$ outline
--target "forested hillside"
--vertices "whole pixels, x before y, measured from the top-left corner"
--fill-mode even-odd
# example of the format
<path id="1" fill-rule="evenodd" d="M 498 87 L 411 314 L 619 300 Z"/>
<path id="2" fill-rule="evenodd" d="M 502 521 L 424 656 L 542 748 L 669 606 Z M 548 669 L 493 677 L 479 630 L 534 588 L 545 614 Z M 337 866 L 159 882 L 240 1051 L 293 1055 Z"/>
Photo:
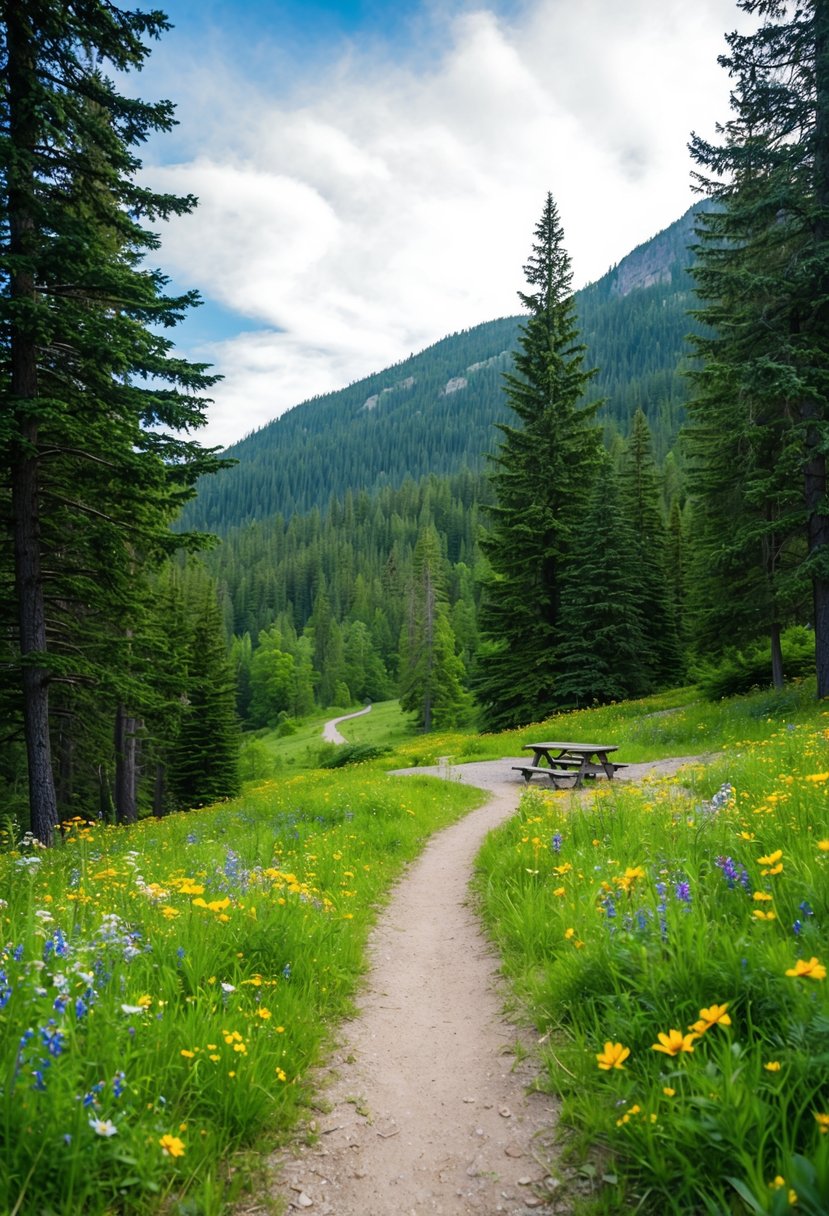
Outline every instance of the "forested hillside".
<path id="1" fill-rule="evenodd" d="M 384 486 L 399 486 L 404 479 L 482 469 L 498 441 L 493 424 L 508 417 L 501 377 L 510 364 L 522 317 L 499 319 L 448 337 L 393 367 L 338 391 L 300 405 L 227 450 L 239 465 L 203 482 L 185 523 L 221 534 L 237 525 L 279 514 L 286 516 L 320 507 L 350 491 L 371 493 Z M 676 440 L 689 390 L 682 372 L 687 357 L 686 336 L 694 324 L 687 314 L 693 300 L 688 268 L 696 207 L 650 241 L 633 251 L 598 281 L 576 294 L 577 311 L 589 365 L 599 368 L 591 389 L 608 400 L 600 415 L 608 436 L 627 434 L 634 411 L 641 407 L 652 429 L 656 454 L 662 459 Z"/>

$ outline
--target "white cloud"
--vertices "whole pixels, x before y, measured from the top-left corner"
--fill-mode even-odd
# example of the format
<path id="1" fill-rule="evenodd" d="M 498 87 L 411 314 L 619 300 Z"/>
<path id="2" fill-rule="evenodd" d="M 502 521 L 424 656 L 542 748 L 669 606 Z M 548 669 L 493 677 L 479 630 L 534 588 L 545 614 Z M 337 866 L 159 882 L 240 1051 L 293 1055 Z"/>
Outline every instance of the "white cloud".
<path id="1" fill-rule="evenodd" d="M 190 123 L 193 152 L 178 164 L 147 168 L 152 184 L 201 197 L 198 212 L 166 226 L 162 260 L 178 279 L 263 327 L 197 353 L 224 373 L 204 442 L 227 443 L 310 396 L 364 376 L 457 329 L 519 310 L 515 293 L 547 189 L 558 203 L 577 284 L 597 277 L 633 247 L 678 217 L 691 203 L 686 142 L 693 126 L 710 132 L 715 117 L 725 118 L 728 79 L 715 62 L 734 14 L 732 0 L 635 0 L 620 6 L 604 0 L 532 0 L 510 24 L 485 8 L 463 13 L 434 30 L 429 56 L 421 46 L 409 64 L 351 51 L 324 79 L 304 81 L 301 102 L 235 80 L 227 63 L 190 75 L 184 70 L 175 89 L 183 124 L 175 143 L 180 155 Z M 192 123 L 205 106 L 205 124 Z"/>

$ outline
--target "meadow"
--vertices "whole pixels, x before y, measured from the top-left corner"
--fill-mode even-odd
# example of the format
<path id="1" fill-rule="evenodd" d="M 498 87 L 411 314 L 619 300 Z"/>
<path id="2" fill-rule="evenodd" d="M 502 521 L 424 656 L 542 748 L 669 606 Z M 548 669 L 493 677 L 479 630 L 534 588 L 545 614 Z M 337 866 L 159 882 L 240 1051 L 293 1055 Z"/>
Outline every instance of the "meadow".
<path id="1" fill-rule="evenodd" d="M 0 1162 L 0 1211 L 13 1216 L 63 1216 L 156 1212 L 211 1216 L 224 1212 L 245 1180 L 244 1148 L 291 1127 L 311 1100 L 305 1077 L 324 1048 L 328 1028 L 347 1013 L 364 968 L 365 934 L 388 887 L 429 836 L 482 800 L 477 791 L 421 779 L 406 782 L 359 770 L 332 775 L 307 773 L 249 787 L 243 797 L 215 808 L 143 822 L 130 830 L 73 821 L 61 845 L 47 852 L 24 840 L 0 857 Z"/>
<path id="2" fill-rule="evenodd" d="M 487 839 L 474 882 L 487 927 L 501 950 L 517 1014 L 539 1028 L 541 1084 L 562 1095 L 562 1183 L 577 1177 L 574 1197 L 583 1212 L 824 1213 L 829 1209 L 829 1009 L 826 993 L 829 832 L 829 716 L 807 684 L 710 705 L 690 690 L 575 714 L 497 737 L 458 732 L 416 737 L 392 705 L 341 727 L 354 742 L 380 743 L 393 732 L 394 753 L 373 763 L 329 771 L 315 770 L 312 740 L 262 738 L 274 770 L 232 802 L 123 829 L 75 820 L 56 849 L 45 851 L 7 825 L 0 845 L 0 1209 L 14 1216 L 170 1213 L 179 1216 L 220 1216 L 256 1175 L 258 1156 L 313 1110 L 309 1071 L 325 1054 L 333 1027 L 350 1009 L 364 971 L 366 935 L 390 887 L 429 836 L 482 801 L 473 789 L 427 777 L 394 778 L 384 769 L 520 755 L 522 742 L 542 736 L 613 739 L 626 761 L 706 754 L 672 778 L 596 787 L 580 795 L 529 788 L 514 819 Z"/>
<path id="3" fill-rule="evenodd" d="M 593 1212 L 715 1213 L 824 1214 L 829 1210 L 829 994 L 827 990 L 829 889 L 829 713 L 815 708 L 793 720 L 763 717 L 763 732 L 728 739 L 718 758 L 705 766 L 690 764 L 674 777 L 633 784 L 602 785 L 578 799 L 565 792 L 528 791 L 515 818 L 489 838 L 479 858 L 476 885 L 519 1007 L 542 1037 L 543 1084 L 563 1098 L 564 1154 L 595 1192 L 581 1210 Z M 756 721 L 757 697 L 718 707 L 736 728 Z"/>

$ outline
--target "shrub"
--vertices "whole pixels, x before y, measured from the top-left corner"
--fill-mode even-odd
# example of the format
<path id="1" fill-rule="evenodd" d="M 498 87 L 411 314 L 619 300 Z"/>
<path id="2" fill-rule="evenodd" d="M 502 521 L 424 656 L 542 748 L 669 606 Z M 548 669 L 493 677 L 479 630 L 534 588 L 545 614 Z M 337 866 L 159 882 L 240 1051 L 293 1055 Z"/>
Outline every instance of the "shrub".
<path id="1" fill-rule="evenodd" d="M 748 692 L 755 688 L 769 687 L 771 683 L 771 651 L 768 642 L 759 641 L 742 650 L 732 649 L 727 651 L 718 663 L 705 664 L 695 670 L 695 680 L 705 698 L 712 701 Z M 799 626 L 786 629 L 781 637 L 785 678 L 789 680 L 808 674 L 814 667 L 814 635 L 810 629 Z"/>

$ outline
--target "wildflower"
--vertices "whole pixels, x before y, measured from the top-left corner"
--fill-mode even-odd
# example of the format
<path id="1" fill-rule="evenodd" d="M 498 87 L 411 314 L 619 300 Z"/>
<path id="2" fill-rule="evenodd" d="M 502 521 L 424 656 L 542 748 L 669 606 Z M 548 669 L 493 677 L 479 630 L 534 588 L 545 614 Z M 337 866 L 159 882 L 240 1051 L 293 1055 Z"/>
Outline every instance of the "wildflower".
<path id="1" fill-rule="evenodd" d="M 128 1015 L 140 1014 L 145 1012 L 145 1006 L 139 1005 L 121 1004 L 120 1008 L 122 1012 Z"/>
<path id="2" fill-rule="evenodd" d="M 720 856 L 716 858 L 715 863 L 721 870 L 727 882 L 729 888 L 734 889 L 737 883 L 741 885 L 747 890 L 750 883 L 748 873 L 745 868 L 740 864 L 735 862 L 731 857 L 725 856 Z"/>
<path id="3" fill-rule="evenodd" d="M 752 913 L 753 917 L 759 920 L 772 921 L 777 919 L 775 911 L 766 912 L 760 909 L 756 909 Z"/>
<path id="4" fill-rule="evenodd" d="M 142 1009 L 146 1009 L 150 1007 L 152 1003 L 153 998 L 148 994 L 144 994 L 139 998 L 137 1003 Z"/>
<path id="5" fill-rule="evenodd" d="M 674 1088 L 669 1086 L 665 1086 L 662 1091 L 665 1096 L 670 1097 L 675 1096 L 676 1092 Z"/>
<path id="6" fill-rule="evenodd" d="M 276 1067 L 275 1071 L 278 1081 L 285 1082 L 287 1078 L 285 1071 L 280 1067 Z"/>
<path id="7" fill-rule="evenodd" d="M 797 960 L 794 967 L 786 970 L 785 975 L 793 977 L 807 977 L 816 980 L 820 980 L 826 978 L 826 967 L 819 962 L 817 958 L 813 956 L 810 960 Z"/>
<path id="8" fill-rule="evenodd" d="M 818 849 L 823 852 L 829 852 L 829 840 L 823 839 L 819 841 L 818 840 L 817 845 Z"/>
<path id="9" fill-rule="evenodd" d="M 753 895 L 753 900 L 757 902 L 765 902 L 773 900 L 773 896 L 765 892 L 757 891 Z"/>
<path id="10" fill-rule="evenodd" d="M 182 1157 L 185 1153 L 185 1146 L 182 1140 L 178 1137 L 168 1134 L 164 1134 L 159 1140 L 159 1144 L 164 1154 L 173 1157 Z"/>
<path id="11" fill-rule="evenodd" d="M 194 1058 L 195 1054 L 192 1050 L 186 1049 L 181 1049 L 179 1054 L 183 1057 L 190 1059 Z"/>
<path id="12" fill-rule="evenodd" d="M 814 1116 L 819 1128 L 820 1134 L 824 1135 L 829 1134 L 829 1114 L 814 1112 Z"/>
<path id="13" fill-rule="evenodd" d="M 781 1070 L 781 1065 L 779 1061 L 770 1061 L 763 1065 L 764 1069 L 769 1072 L 777 1072 Z"/>
<path id="14" fill-rule="evenodd" d="M 710 1007 L 701 1009 L 699 1015 L 699 1020 L 690 1026 L 690 1029 L 701 1035 L 716 1024 L 731 1026 L 731 1019 L 727 1012 L 728 1004 L 721 1005 L 714 1004 Z"/>
<path id="15" fill-rule="evenodd" d="M 765 866 L 773 866 L 783 858 L 782 850 L 779 849 L 768 855 L 758 858 L 758 864 Z"/>
<path id="16" fill-rule="evenodd" d="M 96 1134 L 102 1137 L 109 1138 L 117 1134 L 118 1129 L 111 1120 L 106 1120 L 93 1118 L 89 1120 L 89 1125 Z"/>
<path id="17" fill-rule="evenodd" d="M 671 1056 L 675 1056 L 681 1053 L 690 1053 L 694 1051 L 693 1042 L 700 1037 L 699 1033 L 690 1032 L 684 1035 L 681 1030 L 671 1029 L 668 1033 L 658 1032 L 658 1038 L 659 1042 L 652 1045 L 653 1050 L 659 1051 Z"/>
<path id="18" fill-rule="evenodd" d="M 691 904 L 691 891 L 689 881 L 677 881 L 674 886 L 674 893 L 677 900 L 684 903 Z"/>
<path id="19" fill-rule="evenodd" d="M 603 1052 L 596 1054 L 599 1070 L 624 1069 L 624 1062 L 630 1054 L 630 1049 L 621 1044 L 606 1040 Z"/>

